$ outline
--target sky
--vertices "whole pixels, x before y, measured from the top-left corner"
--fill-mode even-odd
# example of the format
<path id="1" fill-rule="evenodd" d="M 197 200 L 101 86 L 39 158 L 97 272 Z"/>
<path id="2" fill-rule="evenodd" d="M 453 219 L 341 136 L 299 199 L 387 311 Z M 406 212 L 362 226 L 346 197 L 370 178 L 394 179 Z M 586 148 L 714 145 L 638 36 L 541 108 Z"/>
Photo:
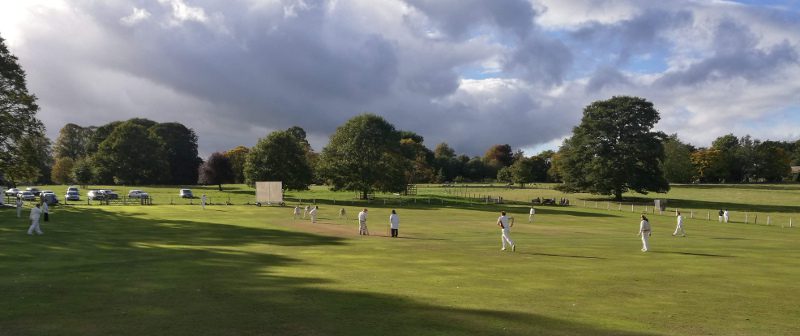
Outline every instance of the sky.
<path id="1" fill-rule="evenodd" d="M 0 0 L 0 33 L 27 73 L 29 90 L 38 96 L 40 116 L 53 140 L 66 122 L 87 126 L 138 117 L 164 122 L 179 121 L 197 132 L 202 156 L 243 145 L 251 146 L 270 132 L 296 126 L 304 127 L 315 150 L 321 150 L 337 127 L 353 116 L 366 112 L 383 116 L 398 128 L 422 134 L 429 149 L 445 141 L 459 153 L 480 155 L 493 144 L 508 144 L 531 155 L 545 149 L 556 149 L 580 121 L 583 108 L 594 101 L 622 95 L 636 95 L 653 102 L 662 117 L 656 128 L 697 146 L 708 146 L 715 137 L 730 133 L 764 139 L 793 141 L 800 138 L 800 1 L 493 0 L 132 0 L 128 1 L 52 0 Z"/>

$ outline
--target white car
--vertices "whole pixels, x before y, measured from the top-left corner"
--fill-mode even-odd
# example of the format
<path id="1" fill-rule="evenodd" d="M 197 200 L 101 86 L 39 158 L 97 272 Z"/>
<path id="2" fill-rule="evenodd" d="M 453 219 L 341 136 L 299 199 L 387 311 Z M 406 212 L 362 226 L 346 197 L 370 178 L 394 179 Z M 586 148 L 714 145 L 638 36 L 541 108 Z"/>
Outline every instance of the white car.
<path id="1" fill-rule="evenodd" d="M 5 191 L 5 195 L 8 196 L 15 196 L 21 191 L 17 188 L 9 188 L 9 189 Z"/>
<path id="2" fill-rule="evenodd" d="M 179 193 L 179 196 L 182 198 L 194 198 L 191 189 L 181 189 Z"/>
<path id="3" fill-rule="evenodd" d="M 128 194 L 128 198 L 146 199 L 149 197 L 148 193 L 145 192 L 140 190 L 130 190 Z"/>
<path id="4" fill-rule="evenodd" d="M 102 190 L 92 190 L 87 193 L 88 200 L 105 200 L 106 198 L 105 192 Z"/>
<path id="5" fill-rule="evenodd" d="M 75 192 L 79 193 L 79 188 L 75 186 L 71 186 L 69 187 L 68 187 L 66 191 L 67 193 L 71 192 Z"/>

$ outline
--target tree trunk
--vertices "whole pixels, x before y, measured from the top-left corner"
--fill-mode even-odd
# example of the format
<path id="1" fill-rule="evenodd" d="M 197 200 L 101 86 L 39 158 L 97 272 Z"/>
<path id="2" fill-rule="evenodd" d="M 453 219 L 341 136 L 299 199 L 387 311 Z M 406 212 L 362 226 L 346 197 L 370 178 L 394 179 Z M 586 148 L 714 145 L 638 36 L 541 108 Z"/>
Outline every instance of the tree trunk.
<path id="1" fill-rule="evenodd" d="M 617 201 L 621 201 L 622 199 L 622 193 L 621 189 L 618 189 L 614 191 L 615 199 Z"/>
<path id="2" fill-rule="evenodd" d="M 362 190 L 362 195 L 361 199 L 364 200 L 368 199 L 368 191 L 366 190 Z"/>
<path id="3" fill-rule="evenodd" d="M 224 190 L 222 188 L 222 184 L 219 184 L 218 187 L 219 191 L 220 191 Z"/>

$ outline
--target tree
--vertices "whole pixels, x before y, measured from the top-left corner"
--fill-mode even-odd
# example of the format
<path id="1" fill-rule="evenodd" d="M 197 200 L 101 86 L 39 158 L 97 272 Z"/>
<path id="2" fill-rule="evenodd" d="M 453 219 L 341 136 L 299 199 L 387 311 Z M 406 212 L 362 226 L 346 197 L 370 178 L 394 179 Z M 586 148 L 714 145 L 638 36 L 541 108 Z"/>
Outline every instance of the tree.
<path id="1" fill-rule="evenodd" d="M 644 194 L 650 191 L 666 192 L 670 189 L 661 167 L 665 155 L 662 140 L 666 137 L 663 133 L 651 131 L 653 127 L 659 119 L 659 115 L 652 103 L 638 97 L 620 96 L 603 101 L 596 101 L 585 108 L 581 124 L 574 128 L 572 137 L 565 141 L 564 164 L 560 167 L 563 174 L 564 183 L 560 188 L 568 191 L 585 191 L 596 194 L 613 195 L 618 200 L 622 200 L 622 194 L 629 190 Z"/>
<path id="2" fill-rule="evenodd" d="M 56 159 L 52 169 L 51 176 L 52 181 L 59 184 L 67 184 L 72 183 L 73 179 L 73 171 L 75 163 L 71 157 L 63 157 Z"/>
<path id="3" fill-rule="evenodd" d="M 701 148 L 690 155 L 696 174 L 693 179 L 703 182 L 718 182 L 724 174 L 724 167 L 721 166 L 720 151 L 715 149 L 711 149 Z"/>
<path id="4" fill-rule="evenodd" d="M 452 159 L 456 157 L 455 151 L 446 143 L 442 142 L 435 147 L 434 152 L 434 156 L 437 160 L 442 158 L 447 159 Z"/>
<path id="5" fill-rule="evenodd" d="M 54 146 L 54 156 L 56 159 L 63 158 L 70 158 L 74 161 L 80 159 L 88 154 L 89 143 L 91 139 L 92 133 L 91 129 L 82 127 L 72 123 L 68 123 L 59 131 L 59 135 Z"/>
<path id="6" fill-rule="evenodd" d="M 23 181 L 44 184 L 49 184 L 50 180 L 52 166 L 51 143 L 49 139 L 43 136 L 35 135 L 28 135 L 19 140 L 19 146 L 17 149 L 18 157 L 15 163 L 15 167 L 9 172 L 8 177 L 15 181 Z"/>
<path id="7" fill-rule="evenodd" d="M 343 190 L 358 191 L 362 199 L 366 199 L 373 191 L 396 192 L 404 191 L 406 186 L 404 175 L 406 161 L 400 153 L 400 135 L 391 124 L 381 117 L 371 114 L 362 114 L 351 119 L 337 129 L 331 137 L 328 145 L 324 148 L 320 158 L 319 167 L 321 175 L 330 182 L 334 190 Z"/>
<path id="8" fill-rule="evenodd" d="M 408 131 L 401 131 L 400 150 L 401 154 L 408 160 L 407 165 L 407 170 L 405 173 L 407 184 L 424 183 L 429 183 L 434 179 L 435 175 L 433 166 L 434 160 L 434 153 L 424 146 L 424 138 L 416 133 Z"/>
<path id="9" fill-rule="evenodd" d="M 160 143 L 162 152 L 165 154 L 165 159 L 169 168 L 165 182 L 178 185 L 185 185 L 194 184 L 198 179 L 198 168 L 202 162 L 198 155 L 198 140 L 197 136 L 193 130 L 177 122 L 167 123 L 152 124 L 148 129 L 152 137 L 157 138 Z M 145 119 L 130 119 L 135 123 L 142 124 L 142 126 L 153 123 Z"/>
<path id="10" fill-rule="evenodd" d="M 691 159 L 692 148 L 678 139 L 677 134 L 672 134 L 663 143 L 665 155 L 662 167 L 667 181 L 671 183 L 689 183 L 695 175 L 694 166 Z"/>
<path id="11" fill-rule="evenodd" d="M 498 172 L 496 178 L 498 182 L 511 183 L 513 183 L 513 175 L 512 171 L 510 167 L 502 167 Z"/>
<path id="12" fill-rule="evenodd" d="M 244 168 L 245 180 L 248 185 L 253 185 L 258 181 L 281 181 L 284 187 L 291 190 L 306 190 L 312 181 L 313 171 L 306 155 L 306 149 L 296 136 L 289 131 L 278 131 L 270 133 L 267 137 L 260 139 L 256 145 L 248 153 Z"/>
<path id="13" fill-rule="evenodd" d="M 744 165 L 739 155 L 741 146 L 738 138 L 732 134 L 728 134 L 715 139 L 712 143 L 712 149 L 719 151 L 718 164 L 721 169 L 720 174 L 721 182 L 736 183 L 744 181 Z"/>
<path id="14" fill-rule="evenodd" d="M 93 154 L 97 152 L 101 143 L 113 132 L 116 127 L 123 123 L 122 121 L 114 121 L 107 124 L 103 125 L 99 127 L 92 126 L 88 127 L 91 134 L 87 148 L 88 154 Z"/>
<path id="15" fill-rule="evenodd" d="M 222 191 L 222 184 L 230 182 L 233 178 L 233 173 L 229 159 L 222 153 L 218 152 L 213 152 L 209 157 L 199 168 L 199 178 L 198 183 L 206 185 L 218 185 L 219 191 Z"/>
<path id="16" fill-rule="evenodd" d="M 790 157 L 778 142 L 771 141 L 766 141 L 759 144 L 755 149 L 757 159 L 757 163 L 755 171 L 756 176 L 768 182 L 780 182 L 791 173 Z"/>
<path id="17" fill-rule="evenodd" d="M 484 155 L 484 161 L 488 166 L 498 170 L 503 167 L 508 167 L 513 163 L 514 157 L 511 146 L 507 144 L 496 144 L 489 148 Z"/>
<path id="18" fill-rule="evenodd" d="M 231 166 L 233 175 L 233 183 L 245 183 L 245 176 L 244 171 L 245 165 L 250 149 L 244 146 L 238 146 L 234 148 L 225 152 L 224 154 L 230 161 Z"/>
<path id="19" fill-rule="evenodd" d="M 114 183 L 138 185 L 160 183 L 165 180 L 168 175 L 168 167 L 160 140 L 143 126 L 133 122 L 125 122 L 118 125 L 106 139 L 100 144 L 97 152 L 93 157 L 93 163 L 101 169 L 95 170 L 96 178 L 102 174 L 101 179 L 107 179 L 109 174 L 112 178 Z"/>
<path id="20" fill-rule="evenodd" d="M 44 138 L 44 127 L 40 120 L 35 117 L 39 109 L 36 103 L 36 97 L 28 92 L 26 84 L 26 75 L 23 69 L 19 66 L 17 57 L 10 53 L 4 39 L 0 36 L 0 175 L 11 182 L 26 180 L 32 182 L 40 173 L 35 166 L 35 162 L 29 162 L 30 156 L 23 152 L 23 142 L 30 144 L 37 138 Z"/>
<path id="21" fill-rule="evenodd" d="M 92 162 L 88 157 L 85 157 L 75 161 L 72 172 L 72 178 L 74 181 L 82 186 L 86 186 L 91 182 L 94 177 L 93 175 Z"/>

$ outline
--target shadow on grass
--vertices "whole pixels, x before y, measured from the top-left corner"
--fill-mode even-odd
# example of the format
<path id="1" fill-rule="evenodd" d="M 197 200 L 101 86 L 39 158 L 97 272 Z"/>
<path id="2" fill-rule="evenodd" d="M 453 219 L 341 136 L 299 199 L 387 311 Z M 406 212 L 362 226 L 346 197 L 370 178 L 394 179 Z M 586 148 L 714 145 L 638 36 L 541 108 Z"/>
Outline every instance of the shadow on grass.
<path id="1" fill-rule="evenodd" d="M 519 254 L 530 255 L 541 256 L 558 257 L 567 258 L 588 259 L 608 259 L 603 257 L 588 256 L 570 255 L 558 254 L 544 253 L 530 252 L 515 252 Z"/>
<path id="2" fill-rule="evenodd" d="M 528 313 L 444 307 L 393 295 L 389 286 L 385 294 L 319 288 L 332 281 L 326 278 L 286 276 L 285 269 L 306 267 L 304 260 L 271 252 L 281 247 L 314 248 L 341 246 L 348 243 L 344 239 L 306 233 L 183 220 L 150 220 L 93 208 L 60 210 L 58 220 L 45 224 L 45 236 L 29 237 L 24 234 L 25 221 L 5 221 L 0 230 L 0 242 L 4 254 L 0 255 L 0 290 L 3 294 L 4 307 L 0 312 L 2 335 L 155 335 L 431 335 L 527 335 L 536 334 L 569 335 L 649 335 L 645 333 L 616 330 Z M 12 211 L 2 211 L 0 215 L 9 216 Z"/>
<path id="3" fill-rule="evenodd" d="M 729 255 L 710 254 L 704 253 L 685 252 L 673 251 L 651 251 L 652 253 L 671 254 L 685 255 L 692 256 L 712 257 L 725 258 L 735 258 L 735 256 Z"/>

